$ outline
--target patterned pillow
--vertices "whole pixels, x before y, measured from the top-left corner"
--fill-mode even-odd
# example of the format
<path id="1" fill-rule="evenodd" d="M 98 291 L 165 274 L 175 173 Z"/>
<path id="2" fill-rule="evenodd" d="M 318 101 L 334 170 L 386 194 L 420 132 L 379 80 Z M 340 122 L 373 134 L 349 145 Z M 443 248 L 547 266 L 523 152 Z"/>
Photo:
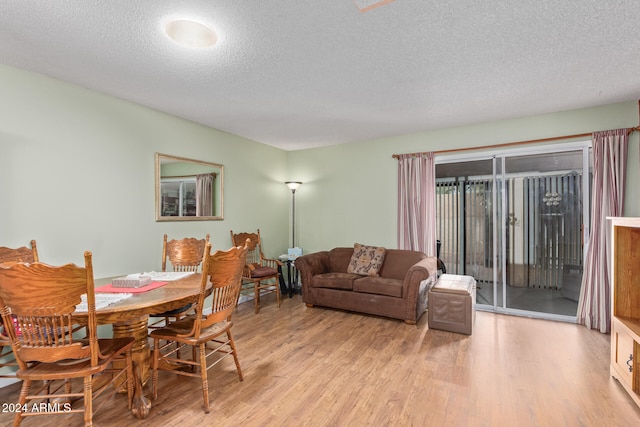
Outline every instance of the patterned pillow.
<path id="1" fill-rule="evenodd" d="M 386 252 L 385 247 L 367 246 L 356 243 L 354 246 L 354 251 L 347 269 L 347 273 L 372 276 L 378 276 L 379 271 L 383 263 Z"/>

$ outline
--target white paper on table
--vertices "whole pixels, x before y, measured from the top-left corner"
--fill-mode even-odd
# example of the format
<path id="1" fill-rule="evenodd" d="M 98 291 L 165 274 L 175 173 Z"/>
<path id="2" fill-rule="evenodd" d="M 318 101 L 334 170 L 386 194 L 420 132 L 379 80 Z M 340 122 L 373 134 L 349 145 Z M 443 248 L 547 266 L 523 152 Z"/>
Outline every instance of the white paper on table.
<path id="1" fill-rule="evenodd" d="M 195 273 L 191 272 L 146 272 L 142 274 L 146 276 L 151 276 L 152 281 L 173 281 L 181 279 L 189 276 Z"/>

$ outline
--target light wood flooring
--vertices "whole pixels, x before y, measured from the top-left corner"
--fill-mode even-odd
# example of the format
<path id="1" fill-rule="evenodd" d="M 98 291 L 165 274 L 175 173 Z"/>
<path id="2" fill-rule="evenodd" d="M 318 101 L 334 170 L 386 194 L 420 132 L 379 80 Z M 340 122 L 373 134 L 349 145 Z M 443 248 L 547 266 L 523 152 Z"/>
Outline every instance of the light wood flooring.
<path id="1" fill-rule="evenodd" d="M 125 396 L 119 395 L 93 416 L 95 426 L 208 426 L 213 425 L 276 426 L 640 426 L 640 410 L 609 375 L 609 336 L 572 324 L 478 312 L 473 336 L 468 336 L 428 329 L 426 314 L 414 327 L 399 321 L 321 308 L 306 308 L 298 295 L 276 308 L 275 299 L 265 298 L 260 313 L 254 315 L 251 301 L 240 305 L 235 316 L 234 333 L 245 378 L 239 382 L 232 359 L 228 358 L 209 371 L 211 414 L 204 414 L 199 380 L 161 372 L 160 394 L 146 420 L 135 419 L 126 409 Z M 27 419 L 22 426 L 81 426 L 82 416 Z M 15 402 L 20 391 L 16 384 L 0 390 L 0 402 Z M 10 425 L 12 416 L 1 412 L 0 425 Z M 149 395 L 150 383 L 144 391 Z"/>

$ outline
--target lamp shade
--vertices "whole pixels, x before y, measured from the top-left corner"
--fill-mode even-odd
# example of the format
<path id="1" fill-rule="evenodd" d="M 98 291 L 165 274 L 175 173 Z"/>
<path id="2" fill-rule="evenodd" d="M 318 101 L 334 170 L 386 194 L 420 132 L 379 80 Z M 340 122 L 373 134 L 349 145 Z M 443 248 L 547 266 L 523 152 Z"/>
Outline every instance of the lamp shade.
<path id="1" fill-rule="evenodd" d="M 293 191 L 297 190 L 302 184 L 302 182 L 296 181 L 288 181 L 284 183 Z"/>

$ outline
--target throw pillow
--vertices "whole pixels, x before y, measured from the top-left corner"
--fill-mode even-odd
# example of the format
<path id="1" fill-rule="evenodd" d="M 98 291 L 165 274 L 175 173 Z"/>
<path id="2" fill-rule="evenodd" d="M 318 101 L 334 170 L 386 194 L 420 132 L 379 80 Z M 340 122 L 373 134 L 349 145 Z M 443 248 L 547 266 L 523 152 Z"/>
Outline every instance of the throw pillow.
<path id="1" fill-rule="evenodd" d="M 348 273 L 371 276 L 378 276 L 381 267 L 383 263 L 386 252 L 384 247 L 369 246 L 356 243 L 354 246 L 354 251 L 347 269 Z"/>

